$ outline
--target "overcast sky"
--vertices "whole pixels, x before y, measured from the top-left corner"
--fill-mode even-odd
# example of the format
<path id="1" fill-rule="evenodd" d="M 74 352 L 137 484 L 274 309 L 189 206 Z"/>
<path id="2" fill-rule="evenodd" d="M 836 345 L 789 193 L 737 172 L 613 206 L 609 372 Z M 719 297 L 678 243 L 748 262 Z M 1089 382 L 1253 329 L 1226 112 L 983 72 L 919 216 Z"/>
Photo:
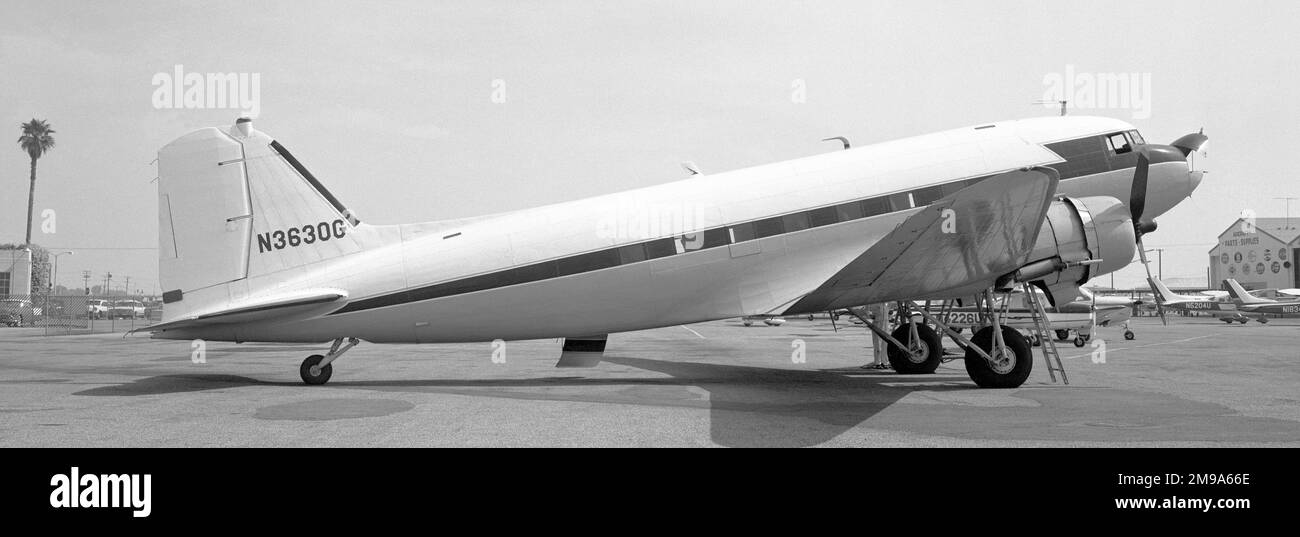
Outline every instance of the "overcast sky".
<path id="1" fill-rule="evenodd" d="M 1130 120 L 1152 142 L 1165 143 L 1202 127 L 1210 138 L 1210 173 L 1194 197 L 1160 219 L 1160 230 L 1147 238 L 1147 247 L 1165 247 L 1165 277 L 1204 277 L 1210 246 L 1243 208 L 1281 217 L 1285 205 L 1273 197 L 1300 195 L 1288 154 L 1300 136 L 1298 3 L 1290 2 L 1176 2 L 911 1 L 889 2 L 412 2 L 40 2 L 5 10 L 0 22 L 0 121 L 11 148 L 0 151 L 0 243 L 23 241 L 29 160 L 15 143 L 21 121 L 42 117 L 57 130 L 58 146 L 38 163 L 37 210 L 55 209 L 56 234 L 33 233 L 37 244 L 78 251 L 60 259 L 60 283 L 79 283 L 81 271 L 132 277 L 132 288 L 156 289 L 156 250 L 90 250 L 156 247 L 155 157 L 158 147 L 195 128 L 232 123 L 238 110 L 155 109 L 153 78 L 182 64 L 186 72 L 259 74 L 261 111 L 255 125 L 280 140 L 346 204 L 372 223 L 395 223 L 460 217 L 534 206 L 676 180 L 686 159 L 713 173 L 834 150 L 820 138 L 842 134 L 858 145 L 980 123 L 1055 114 L 1031 103 L 1045 95 L 1045 77 L 1066 73 L 1150 73 L 1150 118 L 1131 107 L 1071 111 Z M 1137 264 L 1117 274 L 1120 287 L 1142 283 Z M 806 86 L 806 102 L 791 102 L 796 79 Z"/>

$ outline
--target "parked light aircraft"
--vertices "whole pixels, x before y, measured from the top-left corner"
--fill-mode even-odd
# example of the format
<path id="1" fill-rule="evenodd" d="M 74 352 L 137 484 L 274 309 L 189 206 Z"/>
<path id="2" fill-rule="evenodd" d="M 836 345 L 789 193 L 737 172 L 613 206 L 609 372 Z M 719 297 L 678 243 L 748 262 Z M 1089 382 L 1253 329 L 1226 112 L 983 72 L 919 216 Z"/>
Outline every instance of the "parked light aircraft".
<path id="1" fill-rule="evenodd" d="M 1151 277 L 1148 281 L 1154 292 L 1158 307 L 1179 311 L 1198 312 L 1211 315 L 1228 324 L 1235 322 L 1246 324 L 1252 316 L 1244 313 L 1230 300 L 1212 295 L 1200 296 L 1181 295 L 1173 293 L 1160 279 Z M 1260 315 L 1254 316 L 1260 323 L 1267 323 L 1267 319 Z"/>
<path id="2" fill-rule="evenodd" d="M 1128 326 L 1133 306 L 1141 301 L 1124 297 L 1096 296 L 1086 288 L 1079 288 L 1080 298 L 1046 310 L 1046 319 L 1058 340 L 1069 340 L 1071 333 L 1077 334 L 1073 343 L 1081 348 L 1091 336 L 1094 327 L 1122 326 L 1124 339 L 1133 340 L 1136 336 Z M 1005 313 L 1002 322 L 1005 326 L 1032 332 L 1034 324 L 1032 309 L 1023 291 L 1017 290 L 1001 298 L 995 305 Z M 946 323 L 951 326 L 975 329 L 983 325 L 984 320 L 976 306 L 946 307 L 938 311 L 946 313 Z M 1030 341 L 1037 346 L 1036 337 L 1031 334 Z M 1047 300 L 1041 291 L 1036 290 L 1043 301 Z"/>
<path id="3" fill-rule="evenodd" d="M 1300 303 L 1293 300 L 1286 300 L 1282 301 L 1258 297 L 1248 292 L 1234 279 L 1228 279 L 1224 281 L 1228 287 L 1228 291 L 1238 309 L 1245 313 L 1272 314 L 1295 314 L 1300 313 Z M 1267 322 L 1261 317 L 1260 322 Z"/>
<path id="4" fill-rule="evenodd" d="M 308 356 L 298 371 L 306 384 L 323 384 L 332 376 L 332 362 L 360 342 L 424 343 L 566 338 L 558 366 L 589 366 L 599 362 L 608 334 L 736 317 L 797 315 L 898 300 L 970 296 L 1033 281 L 1060 296 L 1074 297 L 1080 284 L 1128 265 L 1142 234 L 1156 229 L 1154 220 L 1196 189 L 1203 174 L 1192 159 L 1207 139 L 1197 132 L 1165 146 L 1146 143 L 1132 126 L 1119 120 L 1088 117 L 1054 117 L 985 124 L 727 172 L 710 174 L 619 193 L 502 214 L 401 225 L 364 224 L 281 144 L 242 118 L 229 128 L 206 128 L 184 135 L 159 150 L 160 279 L 165 291 L 163 321 L 147 328 L 156 338 L 275 342 L 334 342 L 328 354 Z M 1017 387 L 1027 378 L 1033 361 L 1023 335 L 993 323 L 966 343 L 967 371 L 980 387 Z M 943 353 L 932 330 L 922 325 L 902 351 L 932 373 Z M 697 216 L 638 226 L 668 210 Z"/>

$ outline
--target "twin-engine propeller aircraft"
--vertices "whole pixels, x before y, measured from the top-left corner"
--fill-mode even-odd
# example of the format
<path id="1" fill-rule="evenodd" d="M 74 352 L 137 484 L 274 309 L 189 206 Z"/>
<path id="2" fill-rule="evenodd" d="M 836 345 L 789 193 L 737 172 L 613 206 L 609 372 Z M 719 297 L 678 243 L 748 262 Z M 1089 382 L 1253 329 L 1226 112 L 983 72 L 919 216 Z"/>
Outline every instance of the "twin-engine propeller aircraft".
<path id="1" fill-rule="evenodd" d="M 1244 313 L 1271 314 L 1295 314 L 1300 313 L 1300 302 L 1292 300 L 1277 300 L 1259 297 L 1250 293 L 1234 279 L 1227 279 L 1223 282 L 1228 286 L 1228 291 L 1238 309 Z M 1260 322 L 1266 322 L 1265 318 L 1261 316 Z"/>
<path id="2" fill-rule="evenodd" d="M 325 384 L 338 357 L 362 340 L 383 343 L 424 343 L 566 338 L 558 366 L 595 365 L 604 350 L 608 334 L 737 317 L 799 315 L 897 300 L 966 297 L 1034 282 L 1052 294 L 1073 298 L 1080 283 L 1129 265 L 1141 233 L 1155 229 L 1153 218 L 1169 210 L 1198 186 L 1202 172 L 1189 168 L 1188 157 L 1207 140 L 1196 133 L 1167 146 L 1146 144 L 1130 124 L 1105 118 L 1055 117 L 979 125 L 504 214 L 403 225 L 365 225 L 282 145 L 243 117 L 230 129 L 205 128 L 183 136 L 159 150 L 160 275 L 165 306 L 162 323 L 145 328 L 158 338 L 274 342 L 334 342 L 329 352 L 304 359 L 299 374 L 307 384 Z M 1019 332 L 999 327 L 996 316 L 966 346 L 968 372 L 981 387 L 1015 387 L 1027 378 L 1033 361 Z M 943 353 L 933 330 L 922 324 L 900 344 L 920 363 L 937 365 Z M 693 215 L 641 226 L 661 213 Z"/>

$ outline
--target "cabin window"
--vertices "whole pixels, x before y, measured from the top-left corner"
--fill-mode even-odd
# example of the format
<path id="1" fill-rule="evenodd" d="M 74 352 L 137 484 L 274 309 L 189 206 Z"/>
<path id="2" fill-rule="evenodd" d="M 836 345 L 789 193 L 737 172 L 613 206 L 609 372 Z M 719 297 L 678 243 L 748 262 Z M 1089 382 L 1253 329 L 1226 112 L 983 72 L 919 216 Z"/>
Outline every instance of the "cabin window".
<path id="1" fill-rule="evenodd" d="M 756 238 L 753 222 L 745 222 L 747 223 L 738 224 L 730 228 L 733 242 L 737 243 L 752 240 Z"/>
<path id="2" fill-rule="evenodd" d="M 862 204 L 867 217 L 889 213 L 890 211 L 888 199 L 884 197 L 874 198 L 863 201 Z"/>
<path id="3" fill-rule="evenodd" d="M 667 238 L 652 241 L 645 243 L 646 259 L 653 259 L 670 256 L 676 254 L 676 243 L 675 239 Z"/>
<path id="4" fill-rule="evenodd" d="M 1128 133 L 1134 145 L 1141 145 L 1146 144 L 1144 140 L 1137 130 L 1132 130 L 1127 132 Z"/>
<path id="5" fill-rule="evenodd" d="M 943 185 L 921 188 L 913 192 L 913 198 L 917 206 L 926 206 L 943 197 Z"/>
<path id="6" fill-rule="evenodd" d="M 639 243 L 621 247 L 618 249 L 621 264 L 626 264 L 644 261 L 646 257 L 644 244 Z"/>
<path id="7" fill-rule="evenodd" d="M 757 239 L 782 234 L 785 232 L 783 223 L 781 217 L 774 217 L 754 222 L 756 235 Z"/>
<path id="8" fill-rule="evenodd" d="M 808 213 L 801 212 L 787 215 L 782 218 L 783 222 L 783 229 L 788 233 L 810 228 Z"/>
<path id="9" fill-rule="evenodd" d="M 727 228 L 715 228 L 703 231 L 703 243 L 702 248 L 710 248 L 730 244 L 730 235 Z"/>
<path id="10" fill-rule="evenodd" d="M 838 219 L 837 211 L 836 207 L 825 207 L 809 211 L 809 222 L 812 227 L 818 227 L 837 223 Z"/>
<path id="11" fill-rule="evenodd" d="M 888 196 L 890 211 L 900 211 L 912 208 L 912 198 L 909 192 L 903 192 Z"/>
<path id="12" fill-rule="evenodd" d="M 865 202 L 860 201 L 856 201 L 835 206 L 839 221 L 844 222 L 863 218 L 865 215 L 863 206 Z"/>
<path id="13" fill-rule="evenodd" d="M 1125 133 L 1115 133 L 1107 137 L 1109 149 L 1116 154 L 1124 154 L 1132 151 L 1132 147 Z"/>

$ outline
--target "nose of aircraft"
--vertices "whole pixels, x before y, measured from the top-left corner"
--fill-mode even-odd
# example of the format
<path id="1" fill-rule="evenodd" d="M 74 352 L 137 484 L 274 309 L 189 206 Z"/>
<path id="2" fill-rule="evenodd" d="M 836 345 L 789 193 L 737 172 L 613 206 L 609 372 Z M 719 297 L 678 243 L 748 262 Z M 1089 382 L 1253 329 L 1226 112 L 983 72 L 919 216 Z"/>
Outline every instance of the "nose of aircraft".
<path id="1" fill-rule="evenodd" d="M 1192 161 L 1208 139 L 1204 134 L 1195 133 L 1181 137 L 1171 145 L 1147 144 L 1140 149 L 1143 158 L 1138 167 L 1146 167 L 1150 185 L 1148 189 L 1135 184 L 1134 194 L 1144 198 L 1134 203 L 1135 207 L 1134 219 L 1153 229 L 1152 221 L 1158 216 L 1166 212 L 1190 195 L 1201 183 L 1204 172 L 1193 167 Z M 1144 172 L 1137 172 L 1134 176 L 1141 175 Z"/>

